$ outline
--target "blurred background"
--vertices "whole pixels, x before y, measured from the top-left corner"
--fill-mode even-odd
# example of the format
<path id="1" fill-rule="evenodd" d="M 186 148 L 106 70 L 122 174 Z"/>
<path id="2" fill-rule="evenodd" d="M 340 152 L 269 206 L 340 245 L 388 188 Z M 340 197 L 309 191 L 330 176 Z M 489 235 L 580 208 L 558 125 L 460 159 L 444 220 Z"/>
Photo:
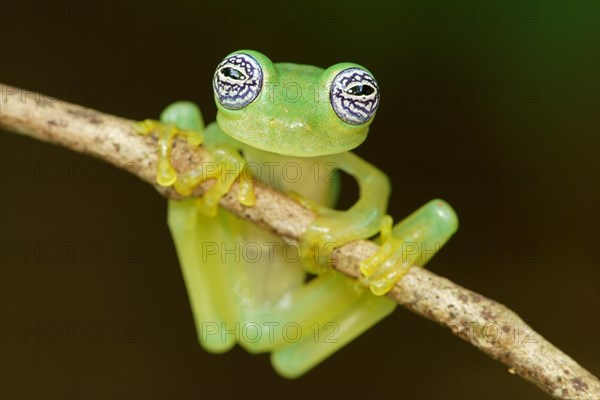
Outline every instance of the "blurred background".
<path id="1" fill-rule="evenodd" d="M 367 141 L 354 151 L 388 173 L 394 183 L 389 212 L 398 220 L 433 198 L 442 197 L 456 208 L 461 225 L 458 232 L 426 268 L 509 306 L 548 339 L 596 375 L 600 375 L 599 314 L 599 86 L 599 4 L 593 1 L 445 2 L 441 1 L 355 2 L 329 1 L 167 2 L 1 2 L 1 82 L 132 119 L 156 118 L 170 102 L 185 99 L 199 103 L 207 122 L 216 116 L 210 80 L 217 64 L 229 52 L 246 48 L 259 50 L 276 62 L 296 62 L 326 67 L 345 60 L 360 63 L 373 72 L 382 90 L 381 104 Z M 5 399 L 170 398 L 513 398 L 547 398 L 544 393 L 450 333 L 402 308 L 304 377 L 291 382 L 274 374 L 267 356 L 253 356 L 238 348 L 223 355 L 210 355 L 199 347 L 171 236 L 166 225 L 166 201 L 148 185 L 117 169 L 68 150 L 2 131 L 0 138 L 1 325 L 0 394 Z M 342 207 L 350 205 L 357 189 L 351 184 L 344 189 Z"/>

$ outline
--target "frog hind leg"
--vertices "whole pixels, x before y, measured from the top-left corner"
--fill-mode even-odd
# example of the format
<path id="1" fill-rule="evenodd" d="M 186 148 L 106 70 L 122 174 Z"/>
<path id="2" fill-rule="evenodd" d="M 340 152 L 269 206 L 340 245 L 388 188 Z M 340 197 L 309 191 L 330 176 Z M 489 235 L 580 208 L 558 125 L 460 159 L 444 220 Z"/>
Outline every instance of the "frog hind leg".
<path id="1" fill-rule="evenodd" d="M 240 269 L 239 281 L 235 291 L 240 307 L 240 344 L 243 348 L 252 353 L 261 353 L 272 350 L 274 340 L 273 326 L 277 325 L 293 300 L 293 295 L 303 286 L 306 274 L 305 270 L 298 262 L 299 255 L 297 247 L 287 243 L 273 233 L 264 230 L 246 221 L 236 219 L 235 223 L 237 228 L 229 230 L 233 233 L 239 256 L 235 263 Z"/>
<path id="2" fill-rule="evenodd" d="M 223 221 L 226 217 L 222 213 L 212 218 L 198 212 L 195 198 L 181 201 L 169 200 L 168 211 L 168 224 L 174 240 L 190 301 L 199 342 L 207 350 L 213 352 L 225 352 L 234 345 L 235 341 L 228 337 L 221 335 L 223 326 L 230 324 L 237 318 L 237 310 L 229 289 L 233 283 L 233 276 L 215 257 L 211 257 L 216 251 L 215 247 L 230 237 L 223 227 Z M 201 132 L 204 127 L 202 116 L 197 106 L 190 102 L 176 102 L 167 107 L 160 116 L 163 123 L 174 123 L 180 129 Z"/>
<path id="3" fill-rule="evenodd" d="M 288 313 L 288 322 L 282 327 L 292 326 L 303 334 L 299 338 L 282 331 L 283 343 L 272 352 L 271 361 L 276 371 L 281 375 L 288 378 L 296 378 L 304 374 L 367 330 L 394 310 L 397 304 L 386 297 L 378 297 L 363 288 L 359 288 L 353 280 L 333 270 L 331 273 L 319 276 L 309 283 L 304 294 L 297 299 L 297 306 Z"/>
<path id="4" fill-rule="evenodd" d="M 175 242 L 194 317 L 199 341 L 204 348 L 212 352 L 225 352 L 237 342 L 248 351 L 254 353 L 269 351 L 272 346 L 270 341 L 269 324 L 279 318 L 273 311 L 277 305 L 285 303 L 290 293 L 304 283 L 305 271 L 298 265 L 292 265 L 279 257 L 282 246 L 278 237 L 262 230 L 222 209 L 218 209 L 215 217 L 210 217 L 199 211 L 194 200 L 170 201 L 168 220 Z"/>
<path id="5" fill-rule="evenodd" d="M 169 200 L 168 213 L 168 224 L 172 234 L 191 305 L 199 342 L 206 350 L 218 353 L 226 351 L 236 343 L 232 339 L 221 337 L 222 324 L 231 324 L 237 317 L 233 297 L 227 295 L 227 288 L 231 286 L 230 279 L 219 263 L 208 255 L 215 250 L 214 248 L 226 235 L 221 224 L 223 216 L 209 217 L 198 212 L 195 198 L 181 201 Z M 181 101 L 169 105 L 161 114 L 160 118 L 163 123 L 174 123 L 179 129 L 200 132 L 204 129 L 204 122 L 197 106 L 190 102 Z"/>
<path id="6" fill-rule="evenodd" d="M 210 217 L 198 211 L 195 199 L 180 201 L 169 200 L 168 223 L 173 237 L 187 290 L 200 344 L 208 351 L 218 353 L 228 351 L 235 343 L 235 338 L 224 334 L 228 328 L 235 325 L 239 311 L 232 289 L 235 284 L 236 266 L 221 263 L 220 248 L 229 241 L 229 235 L 223 222 L 227 217 L 221 209 L 215 217 Z"/>

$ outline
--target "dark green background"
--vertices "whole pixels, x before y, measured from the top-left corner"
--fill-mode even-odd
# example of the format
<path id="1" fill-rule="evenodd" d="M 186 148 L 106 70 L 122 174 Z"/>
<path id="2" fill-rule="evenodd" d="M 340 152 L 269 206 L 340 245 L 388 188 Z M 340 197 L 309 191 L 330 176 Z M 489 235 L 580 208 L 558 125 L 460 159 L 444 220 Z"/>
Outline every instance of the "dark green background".
<path id="1" fill-rule="evenodd" d="M 360 63 L 373 71 L 382 89 L 381 105 L 367 141 L 355 151 L 387 172 L 394 183 L 389 212 L 398 220 L 435 196 L 453 204 L 462 222 L 458 233 L 427 268 L 513 308 L 539 332 L 595 374 L 599 375 L 599 171 L 598 2 L 591 2 L 305 2 L 148 2 L 28 3 L 3 0 L 1 27 L 1 81 L 135 120 L 158 116 L 162 108 L 174 100 L 187 99 L 198 102 L 208 122 L 216 115 L 210 85 L 215 66 L 230 51 L 246 48 L 257 49 L 275 60 L 328 66 L 345 60 Z M 0 357 L 2 398 L 301 398 L 544 398 L 544 394 L 477 350 L 437 326 L 401 309 L 300 380 L 286 381 L 273 373 L 266 356 L 251 356 L 238 348 L 222 356 L 210 355 L 199 348 L 180 271 L 166 222 L 166 202 L 149 186 L 92 159 L 61 148 L 1 132 L 1 320 L 4 331 Z"/>

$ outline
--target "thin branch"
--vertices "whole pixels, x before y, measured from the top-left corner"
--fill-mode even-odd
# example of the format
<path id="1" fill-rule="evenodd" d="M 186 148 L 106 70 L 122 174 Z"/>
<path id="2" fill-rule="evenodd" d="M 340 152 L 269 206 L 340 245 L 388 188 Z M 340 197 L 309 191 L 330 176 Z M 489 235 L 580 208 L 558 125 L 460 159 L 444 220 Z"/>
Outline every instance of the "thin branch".
<path id="1" fill-rule="evenodd" d="M 448 327 L 454 334 L 470 343 L 491 357 L 507 365 L 510 373 L 518 374 L 557 399 L 600 399 L 600 383 L 598 379 L 538 334 L 515 313 L 503 305 L 458 285 L 425 269 L 413 268 L 388 295 L 399 304 L 419 315 Z M 136 133 L 133 121 L 53 99 L 43 95 L 0 84 L 0 128 L 66 147 L 95 157 L 127 170 L 154 186 L 167 198 L 180 198 L 172 189 L 158 188 L 155 183 L 157 156 L 156 139 L 150 136 L 141 136 Z M 253 222 L 287 239 L 298 240 L 315 217 L 313 212 L 289 197 L 257 181 L 255 188 L 256 204 L 249 208 L 237 202 L 237 183 L 221 201 L 221 206 L 240 217 Z M 359 276 L 358 263 L 378 251 L 378 246 L 372 242 L 361 240 L 344 245 L 335 251 L 334 268 L 355 279 Z M 185 172 L 209 157 L 203 148 L 190 146 L 184 140 L 177 140 L 172 155 L 173 164 L 178 173 Z M 207 182 L 195 190 L 194 196 L 201 195 L 211 183 Z"/>

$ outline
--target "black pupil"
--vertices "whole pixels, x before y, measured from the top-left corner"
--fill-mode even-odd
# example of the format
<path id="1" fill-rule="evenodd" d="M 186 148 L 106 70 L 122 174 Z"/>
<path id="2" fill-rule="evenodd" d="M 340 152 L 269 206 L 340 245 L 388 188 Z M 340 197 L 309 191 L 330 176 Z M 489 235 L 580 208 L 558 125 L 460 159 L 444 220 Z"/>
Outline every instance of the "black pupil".
<path id="1" fill-rule="evenodd" d="M 347 93 L 350 94 L 358 96 L 365 95 L 369 95 L 373 93 L 374 92 L 374 88 L 372 86 L 368 85 L 356 85 L 347 90 Z"/>
<path id="2" fill-rule="evenodd" d="M 226 67 L 221 70 L 222 74 L 227 77 L 237 80 L 242 80 L 246 78 L 247 77 L 238 70 L 230 67 Z"/>

